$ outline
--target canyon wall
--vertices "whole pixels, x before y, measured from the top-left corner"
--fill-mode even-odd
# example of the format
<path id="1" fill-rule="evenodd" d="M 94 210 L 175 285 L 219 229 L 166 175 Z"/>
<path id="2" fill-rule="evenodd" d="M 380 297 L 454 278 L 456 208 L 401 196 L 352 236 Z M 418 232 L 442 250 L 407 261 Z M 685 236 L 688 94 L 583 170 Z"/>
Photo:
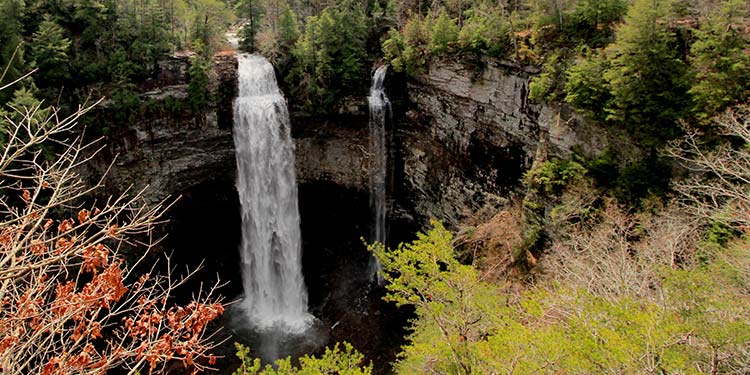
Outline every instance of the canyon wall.
<path id="1" fill-rule="evenodd" d="M 130 188 L 132 193 L 144 189 L 144 196 L 149 203 L 156 203 L 166 198 L 188 193 L 191 189 L 215 182 L 234 185 L 236 166 L 232 133 L 233 113 L 232 106 L 237 88 L 237 59 L 232 53 L 214 56 L 213 66 L 209 74 L 209 105 L 200 112 L 190 110 L 187 98 L 189 60 L 187 56 L 172 57 L 159 63 L 159 76 L 140 85 L 143 89 L 139 96 L 144 104 L 138 114 L 126 122 L 115 120 L 114 111 L 106 103 L 93 114 L 97 123 L 108 124 L 104 141 L 105 147 L 87 174 L 92 182 L 102 175 L 111 162 L 112 167 L 104 181 L 106 194 L 119 194 Z M 301 114 L 293 114 L 292 123 L 296 147 L 297 176 L 300 184 L 319 182 L 331 183 L 362 192 L 367 190 L 368 146 L 367 113 L 355 105 L 344 106 L 336 115 L 317 117 Z M 357 98 L 353 102 L 365 102 L 366 98 Z"/>
<path id="2" fill-rule="evenodd" d="M 524 193 L 520 179 L 530 167 L 540 144 L 553 155 L 568 156 L 574 148 L 593 156 L 609 143 L 603 131 L 563 110 L 529 102 L 528 85 L 536 70 L 489 60 L 480 67 L 444 61 L 434 63 L 424 75 L 412 79 L 393 73 L 386 77 L 386 91 L 393 104 L 393 121 L 387 124 L 389 159 L 387 184 L 389 245 L 412 239 L 415 231 L 423 228 L 430 218 L 440 219 L 453 228 L 469 217 L 490 215 L 512 203 Z M 106 146 L 88 174 L 93 181 L 112 164 L 112 168 L 104 181 L 106 195 L 143 189 L 145 199 L 153 204 L 169 196 L 182 197 L 168 212 L 169 224 L 158 227 L 156 236 L 168 235 L 153 253 L 173 252 L 172 264 L 193 269 L 203 267 L 186 290 L 196 290 L 214 282 L 216 277 L 227 284 L 219 292 L 231 298 L 242 293 L 237 246 L 240 241 L 240 208 L 235 185 L 236 165 L 232 129 L 233 115 L 232 106 L 237 90 L 237 59 L 232 55 L 215 56 L 208 89 L 211 98 L 207 107 L 195 112 L 189 107 L 187 93 L 189 60 L 182 56 L 162 62 L 160 76 L 142 86 L 143 108 L 125 123 L 114 121 L 117 113 L 106 105 L 95 112 L 96 120 L 109 125 L 105 137 Z M 329 335 L 336 341 L 350 341 L 380 364 L 392 361 L 404 333 L 400 330 L 409 315 L 384 304 L 378 295 L 366 296 L 371 290 L 367 271 L 370 258 L 361 239 L 369 234 L 371 218 L 368 196 L 369 140 L 366 89 L 371 82 L 363 78 L 361 97 L 353 97 L 332 113 L 320 116 L 292 112 L 291 121 L 294 141 L 302 230 L 303 264 L 311 311 L 332 329 Z"/>
<path id="3" fill-rule="evenodd" d="M 292 135 L 295 141 L 296 151 L 295 158 L 297 173 L 297 177 L 300 184 L 306 184 L 319 182 L 330 183 L 359 192 L 366 192 L 368 187 L 368 169 L 369 157 L 368 150 L 369 144 L 367 126 L 368 117 L 366 113 L 355 112 L 349 113 L 319 117 L 296 114 L 292 114 Z"/>
<path id="4" fill-rule="evenodd" d="M 178 195 L 191 188 L 215 180 L 232 180 L 236 170 L 232 132 L 232 101 L 236 95 L 237 75 L 237 60 L 232 54 L 215 56 L 209 75 L 209 104 L 198 112 L 192 110 L 187 101 L 187 93 L 189 60 L 187 56 L 174 57 L 159 64 L 160 72 L 153 81 L 146 82 L 144 86 L 147 90 L 139 94 L 142 104 L 139 112 L 124 120 L 115 118 L 117 112 L 106 102 L 93 113 L 97 122 L 107 124 L 107 129 L 104 139 L 105 147 L 92 165 L 93 169 L 88 174 L 94 179 L 103 174 L 111 163 L 111 168 L 104 181 L 106 194 L 119 194 L 130 188 L 131 193 L 144 190 L 143 197 L 150 203 L 156 203 L 170 196 Z"/>
<path id="5" fill-rule="evenodd" d="M 424 224 L 430 218 L 436 218 L 454 225 L 468 217 L 486 213 L 490 215 L 509 203 L 509 199 L 521 192 L 523 174 L 530 168 L 539 145 L 544 145 L 551 155 L 569 156 L 574 148 L 586 155 L 595 155 L 612 141 L 602 129 L 587 122 L 567 109 L 533 103 L 528 96 L 530 79 L 539 72 L 534 68 L 488 59 L 479 66 L 445 60 L 432 63 L 424 74 L 407 81 L 404 96 L 403 116 L 396 122 L 397 146 L 396 186 L 398 211 Z"/>
<path id="6" fill-rule="evenodd" d="M 521 179 L 530 166 L 540 144 L 547 148 L 551 155 L 569 156 L 574 148 L 586 155 L 594 155 L 615 141 L 604 130 L 588 123 L 567 110 L 531 102 L 528 97 L 530 79 L 539 72 L 533 68 L 492 60 L 473 65 L 444 60 L 434 62 L 424 74 L 414 78 L 388 73 L 386 89 L 394 105 L 394 120 L 389 126 L 389 213 L 392 231 L 405 222 L 423 226 L 432 217 L 454 225 L 471 216 L 493 213 L 523 193 Z M 114 160 L 111 171 L 105 181 L 107 194 L 120 193 L 130 186 L 135 191 L 145 188 L 145 196 L 149 202 L 157 202 L 169 196 L 190 194 L 191 189 L 219 184 L 233 187 L 236 173 L 232 132 L 232 103 L 236 93 L 237 62 L 235 56 L 228 54 L 215 56 L 209 84 L 210 104 L 197 114 L 186 106 L 189 62 L 187 57 L 175 57 L 161 63 L 159 77 L 146 85 L 141 97 L 148 104 L 130 123 L 113 126 L 106 138 L 107 146 L 95 165 L 95 172 L 101 173 Z M 350 98 L 335 113 L 319 116 L 292 113 L 292 133 L 295 140 L 297 176 L 300 185 L 329 184 L 366 196 L 369 164 L 366 98 Z M 105 123 L 110 116 L 106 106 L 97 114 Z M 363 91 L 370 84 L 363 80 Z"/>

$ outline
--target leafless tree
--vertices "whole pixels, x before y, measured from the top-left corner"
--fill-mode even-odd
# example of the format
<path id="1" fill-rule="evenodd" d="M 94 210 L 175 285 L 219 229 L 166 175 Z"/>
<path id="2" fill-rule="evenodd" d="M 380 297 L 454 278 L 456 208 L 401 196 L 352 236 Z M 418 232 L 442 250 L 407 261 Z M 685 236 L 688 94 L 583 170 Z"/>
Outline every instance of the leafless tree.
<path id="1" fill-rule="evenodd" d="M 659 271 L 665 267 L 676 268 L 684 266 L 683 260 L 690 258 L 699 233 L 696 225 L 676 208 L 668 208 L 658 214 L 629 214 L 610 201 L 596 219 L 572 224 L 567 227 L 568 235 L 553 242 L 548 255 L 543 258 L 543 266 L 548 276 L 565 285 L 588 290 L 598 295 L 615 298 L 626 295 L 630 296 L 649 297 L 654 291 L 659 279 Z"/>
<path id="2" fill-rule="evenodd" d="M 96 154 L 95 145 L 75 136 L 78 119 L 93 107 L 81 106 L 70 116 L 63 116 L 55 109 L 42 110 L 40 104 L 32 108 L 15 108 L 17 113 L 0 119 L 0 124 L 8 136 L 0 155 L 0 324 L 0 372 L 7 375 L 22 374 L 100 374 L 114 368 L 126 369 L 131 374 L 139 371 L 164 372 L 168 365 L 180 362 L 192 370 L 201 370 L 215 363 L 215 358 L 207 353 L 215 346 L 212 334 L 207 333 L 207 323 L 222 314 L 224 306 L 214 292 L 216 284 L 195 293 L 193 301 L 185 306 L 174 306 L 169 297 L 185 278 L 173 278 L 171 272 L 136 275 L 133 264 L 125 264 L 118 252 L 124 245 L 141 246 L 145 253 L 156 241 L 150 236 L 152 227 L 160 222 L 166 207 L 163 203 L 152 207 L 143 205 L 139 195 L 112 197 L 103 202 L 84 204 L 88 196 L 103 184 L 88 186 L 76 171 Z M 61 151 L 51 159 L 42 152 L 43 144 Z"/>
<path id="3" fill-rule="evenodd" d="M 692 177 L 675 183 L 675 187 L 681 194 L 684 207 L 697 216 L 746 229 L 750 226 L 750 106 L 742 105 L 728 110 L 716 118 L 715 123 L 718 132 L 730 140 L 710 149 L 703 143 L 701 134 L 695 130 L 688 131 L 685 138 L 673 144 L 666 152 L 692 173 Z"/>

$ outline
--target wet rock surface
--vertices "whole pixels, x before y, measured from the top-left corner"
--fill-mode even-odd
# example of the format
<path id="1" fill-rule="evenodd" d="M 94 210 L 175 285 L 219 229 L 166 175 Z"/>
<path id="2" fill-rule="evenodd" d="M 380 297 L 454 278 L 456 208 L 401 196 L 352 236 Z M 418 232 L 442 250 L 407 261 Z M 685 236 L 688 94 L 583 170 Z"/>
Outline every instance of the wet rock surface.
<path id="1" fill-rule="evenodd" d="M 341 186 L 359 191 L 367 191 L 368 187 L 369 144 L 367 128 L 367 115 L 345 115 L 325 117 L 292 116 L 292 135 L 295 140 L 296 151 L 295 158 L 298 182 L 302 184 L 314 182 L 330 182 Z"/>

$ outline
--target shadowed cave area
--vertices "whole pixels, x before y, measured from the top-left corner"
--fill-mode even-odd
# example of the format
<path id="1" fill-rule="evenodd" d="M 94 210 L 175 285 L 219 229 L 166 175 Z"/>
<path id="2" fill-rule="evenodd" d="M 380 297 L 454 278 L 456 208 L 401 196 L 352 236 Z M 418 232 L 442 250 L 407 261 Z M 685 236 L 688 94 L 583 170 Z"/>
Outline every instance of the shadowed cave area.
<path id="1" fill-rule="evenodd" d="M 291 338 L 280 344 L 279 353 L 268 353 L 259 349 L 269 337 L 262 337 L 238 326 L 232 319 L 232 308 L 228 309 L 222 322 L 220 337 L 227 341 L 215 351 L 226 358 L 219 362 L 221 374 L 232 372 L 240 364 L 234 354 L 234 341 L 251 346 L 251 354 L 267 360 L 275 356 L 296 356 L 321 353 L 325 347 L 344 341 L 349 342 L 374 363 L 376 373 L 388 373 L 392 362 L 404 341 L 406 322 L 412 313 L 407 309 L 400 309 L 383 301 L 384 288 L 373 283 L 368 276 L 369 254 L 363 241 L 370 232 L 370 212 L 367 192 L 345 187 L 329 182 L 308 182 L 299 184 L 299 202 L 302 233 L 303 271 L 309 297 L 308 304 L 309 310 L 318 320 L 313 329 L 307 333 L 308 337 Z M 184 273 L 185 267 L 194 269 L 203 261 L 201 269 L 182 290 L 186 291 L 205 290 L 219 278 L 224 285 L 218 291 L 229 301 L 242 299 L 242 284 L 239 248 L 241 233 L 240 207 L 233 174 L 228 173 L 214 180 L 192 187 L 181 194 L 181 198 L 170 211 L 170 221 L 164 247 L 172 251 L 172 264 Z M 176 299 L 188 299 L 190 295 L 178 295 Z M 405 236 L 395 232 L 394 239 Z"/>

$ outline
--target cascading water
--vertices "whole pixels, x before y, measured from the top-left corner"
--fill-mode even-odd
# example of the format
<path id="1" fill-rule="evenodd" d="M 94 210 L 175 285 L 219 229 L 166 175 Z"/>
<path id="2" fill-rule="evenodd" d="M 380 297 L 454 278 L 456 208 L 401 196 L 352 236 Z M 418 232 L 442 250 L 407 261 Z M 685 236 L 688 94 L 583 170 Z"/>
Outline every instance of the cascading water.
<path id="1" fill-rule="evenodd" d="M 303 279 L 301 261 L 301 238 L 293 144 L 290 134 L 290 122 L 285 100 L 277 85 L 273 67 L 265 58 L 255 55 L 238 55 L 239 95 L 234 104 L 234 138 L 238 171 L 237 186 L 241 205 L 242 227 L 242 240 L 240 249 L 242 262 L 242 276 L 245 295 L 240 307 L 252 325 L 260 329 L 279 329 L 292 333 L 305 331 L 313 318 L 307 311 L 307 293 Z"/>
<path id="2" fill-rule="evenodd" d="M 369 174 L 370 202 L 373 218 L 370 241 L 386 244 L 386 175 L 387 159 L 386 136 L 386 123 L 391 117 L 391 104 L 384 91 L 384 81 L 388 68 L 386 64 L 375 70 L 368 99 L 369 105 L 369 129 L 370 163 Z M 372 277 L 376 278 L 378 282 L 383 282 L 379 273 L 380 265 L 374 257 L 371 261 L 370 272 Z"/>

